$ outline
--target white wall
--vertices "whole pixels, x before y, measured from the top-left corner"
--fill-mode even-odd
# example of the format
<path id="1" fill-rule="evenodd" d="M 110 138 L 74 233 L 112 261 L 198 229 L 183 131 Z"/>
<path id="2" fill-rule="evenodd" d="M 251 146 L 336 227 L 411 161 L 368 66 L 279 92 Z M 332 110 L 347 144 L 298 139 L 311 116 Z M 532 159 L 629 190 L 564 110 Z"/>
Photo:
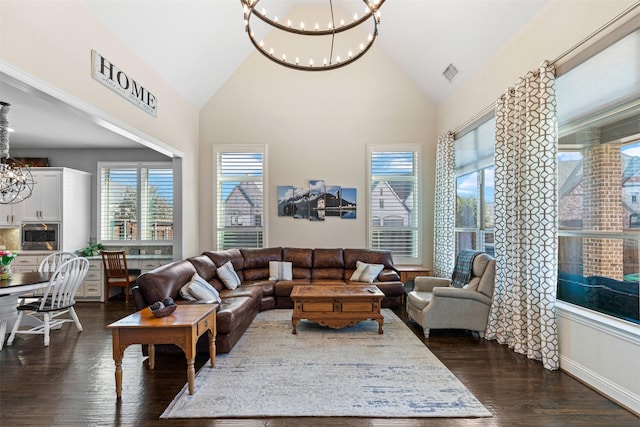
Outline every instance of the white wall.
<path id="1" fill-rule="evenodd" d="M 437 126 L 439 134 L 448 130 L 454 130 L 494 102 L 496 98 L 520 77 L 530 70 L 537 68 L 544 60 L 553 60 L 563 54 L 635 2 L 631 0 L 583 0 L 579 1 L 553 0 L 533 21 L 475 75 L 442 105 L 438 108 Z M 560 345 L 561 368 L 608 396 L 640 414 L 640 383 L 638 377 L 640 354 L 640 327 L 629 324 L 624 332 L 605 319 L 592 320 L 586 310 L 577 309 L 576 315 L 564 310 L 558 310 L 558 330 Z M 640 10 L 635 10 L 636 19 Z"/>
<path id="2" fill-rule="evenodd" d="M 97 111 L 102 115 L 130 127 L 137 136 L 150 137 L 184 155 L 182 196 L 188 209 L 184 209 L 182 244 L 185 257 L 199 253 L 197 200 L 198 178 L 198 111 L 134 54 L 112 33 L 103 26 L 80 1 L 2 0 L 0 19 L 0 65 L 45 85 L 48 93 L 55 92 Z M 154 118 L 92 79 L 91 74 L 91 49 L 94 49 L 132 76 L 153 93 L 158 98 L 158 115 Z"/>
<path id="3" fill-rule="evenodd" d="M 201 149 L 200 154 L 201 182 L 212 183 L 212 144 L 268 144 L 267 224 L 268 246 L 323 247 L 366 247 L 366 190 L 365 154 L 366 144 L 396 144 L 403 143 L 422 144 L 424 160 L 424 194 L 425 264 L 431 265 L 432 252 L 433 170 L 432 161 L 435 155 L 435 108 L 414 84 L 410 81 L 375 46 L 361 59 L 345 68 L 324 72 L 304 72 L 291 70 L 272 63 L 256 53 L 249 57 L 202 110 L 200 115 Z M 277 216 L 277 187 L 281 185 L 308 186 L 308 180 L 323 179 L 327 184 L 358 188 L 358 217 L 354 220 L 329 218 L 322 223 Z M 201 249 L 213 248 L 213 187 L 205 184 L 200 192 Z"/>

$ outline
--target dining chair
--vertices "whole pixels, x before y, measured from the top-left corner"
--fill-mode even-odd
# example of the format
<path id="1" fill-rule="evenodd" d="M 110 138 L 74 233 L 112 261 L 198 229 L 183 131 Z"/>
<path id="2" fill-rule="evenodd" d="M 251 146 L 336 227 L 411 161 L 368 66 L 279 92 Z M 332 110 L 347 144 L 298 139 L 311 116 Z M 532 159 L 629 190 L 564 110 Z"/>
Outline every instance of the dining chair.
<path id="1" fill-rule="evenodd" d="M 108 302 L 109 296 L 109 291 L 110 287 L 123 287 L 125 295 L 125 303 L 129 302 L 130 286 L 135 284 L 138 276 L 139 276 L 139 271 L 132 272 L 128 269 L 126 255 L 125 251 L 102 251 L 101 253 L 103 262 L 105 289 L 105 302 Z"/>
<path id="2" fill-rule="evenodd" d="M 69 260 L 77 257 L 77 255 L 73 253 L 69 252 L 56 252 L 47 256 L 43 259 L 39 265 L 38 270 L 40 272 L 55 272 L 56 269 L 65 262 Z"/>
<path id="3" fill-rule="evenodd" d="M 83 331 L 82 326 L 74 309 L 75 301 L 75 294 L 85 279 L 89 266 L 89 261 L 85 258 L 76 257 L 60 264 L 51 277 L 43 295 L 35 301 L 17 306 L 18 316 L 6 345 L 12 345 L 16 334 L 44 334 L 44 346 L 48 346 L 50 339 L 50 330 L 59 328 L 63 323 L 74 322 L 78 331 Z M 26 313 L 36 325 L 24 330 L 18 330 Z M 62 318 L 62 316 L 68 313 L 70 317 Z"/>
<path id="4" fill-rule="evenodd" d="M 49 273 L 53 273 L 56 269 L 66 261 L 77 257 L 77 255 L 73 253 L 69 252 L 55 252 L 45 257 L 40 263 L 37 270 L 39 272 Z M 37 290 L 19 297 L 20 304 L 31 301 L 32 299 L 42 295 L 43 290 Z"/>

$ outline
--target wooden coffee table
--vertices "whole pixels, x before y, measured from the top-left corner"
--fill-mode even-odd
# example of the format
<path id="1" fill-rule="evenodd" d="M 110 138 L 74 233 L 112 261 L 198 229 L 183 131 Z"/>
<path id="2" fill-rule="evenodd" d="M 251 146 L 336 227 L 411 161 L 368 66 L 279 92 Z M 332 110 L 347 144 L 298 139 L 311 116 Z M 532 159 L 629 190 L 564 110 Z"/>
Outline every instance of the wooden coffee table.
<path id="1" fill-rule="evenodd" d="M 207 331 L 209 335 L 209 350 L 211 367 L 214 367 L 216 351 L 215 343 L 216 329 L 216 312 L 217 304 L 185 304 L 179 306 L 171 315 L 160 318 L 154 317 L 149 309 L 145 308 L 107 326 L 112 330 L 113 357 L 115 362 L 116 394 L 120 399 L 122 388 L 122 361 L 125 349 L 132 344 L 149 344 L 149 368 L 154 370 L 155 360 L 155 351 L 154 344 L 174 344 L 178 346 L 184 351 L 187 362 L 188 393 L 193 395 L 195 375 L 194 361 L 196 353 L 196 344 L 199 337 Z"/>
<path id="2" fill-rule="evenodd" d="M 381 304 L 384 295 L 375 285 L 367 286 L 327 286 L 321 285 L 313 286 L 295 286 L 292 291 L 291 296 L 294 303 L 294 309 L 292 317 L 293 334 L 297 334 L 297 324 L 302 318 L 333 328 L 342 328 L 354 325 L 362 320 L 372 319 L 377 321 L 379 325 L 378 333 L 383 334 L 383 323 L 384 319 L 380 312 Z"/>

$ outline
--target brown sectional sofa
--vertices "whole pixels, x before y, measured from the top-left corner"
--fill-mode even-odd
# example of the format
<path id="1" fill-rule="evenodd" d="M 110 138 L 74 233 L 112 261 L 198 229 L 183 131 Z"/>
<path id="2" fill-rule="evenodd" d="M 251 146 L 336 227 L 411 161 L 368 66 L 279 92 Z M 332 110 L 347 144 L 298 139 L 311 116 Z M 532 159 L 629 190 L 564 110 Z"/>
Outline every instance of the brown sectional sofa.
<path id="1" fill-rule="evenodd" d="M 295 285 L 347 285 L 360 284 L 349 280 L 355 270 L 357 261 L 375 264 L 384 264 L 384 269 L 373 283 L 385 294 L 381 307 L 396 308 L 401 306 L 404 289 L 390 252 L 364 249 L 316 249 L 276 247 L 257 249 L 232 249 L 224 251 L 207 251 L 200 255 L 164 265 L 141 275 L 132 291 L 136 308 L 141 309 L 167 297 L 180 301 L 180 289 L 197 273 L 219 291 L 222 301 L 217 312 L 217 330 L 216 347 L 218 353 L 228 353 L 246 330 L 258 312 L 278 308 L 292 308 L 291 291 Z M 217 275 L 216 269 L 230 260 L 242 284 L 237 289 L 227 289 Z M 287 261 L 292 263 L 292 280 L 269 280 L 269 261 Z M 208 352 L 204 335 L 198 345 L 198 351 Z M 167 349 L 159 346 L 158 351 Z"/>

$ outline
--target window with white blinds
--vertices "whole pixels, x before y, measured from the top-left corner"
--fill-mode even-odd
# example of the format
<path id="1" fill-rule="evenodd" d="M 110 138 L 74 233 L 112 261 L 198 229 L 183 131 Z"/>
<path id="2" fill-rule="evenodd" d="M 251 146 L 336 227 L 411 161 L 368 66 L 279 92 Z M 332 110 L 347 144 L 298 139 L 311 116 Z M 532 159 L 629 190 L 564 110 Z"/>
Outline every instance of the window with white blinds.
<path id="1" fill-rule="evenodd" d="M 263 248 L 264 240 L 264 147 L 246 147 L 242 150 L 237 147 L 224 147 L 220 146 L 215 148 L 216 166 L 215 182 L 216 196 L 216 246 L 218 250 L 225 250 L 231 248 Z"/>
<path id="2" fill-rule="evenodd" d="M 98 164 L 99 176 L 99 205 L 100 219 L 99 240 L 103 242 L 108 241 L 173 241 L 173 172 L 171 163 L 114 163 L 102 162 Z"/>
<path id="3" fill-rule="evenodd" d="M 421 262 L 421 243 L 422 239 L 420 189 L 420 147 L 395 145 L 390 147 L 370 146 L 367 149 L 369 184 L 368 192 L 369 236 L 369 247 L 373 249 L 391 250 L 396 264 L 415 264 Z"/>

